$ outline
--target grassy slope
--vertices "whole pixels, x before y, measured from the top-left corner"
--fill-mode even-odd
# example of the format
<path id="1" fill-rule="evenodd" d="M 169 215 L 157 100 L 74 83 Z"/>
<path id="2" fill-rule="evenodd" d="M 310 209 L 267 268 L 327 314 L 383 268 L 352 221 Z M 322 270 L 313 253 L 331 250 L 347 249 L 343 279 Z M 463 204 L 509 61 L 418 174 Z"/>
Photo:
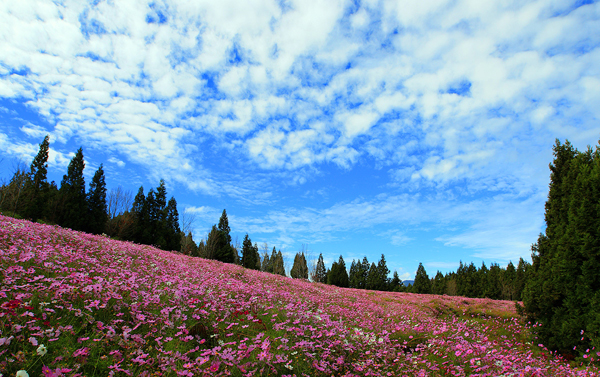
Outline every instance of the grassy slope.
<path id="1" fill-rule="evenodd" d="M 32 376 L 108 376 L 199 376 L 203 375 L 270 376 L 439 375 L 540 376 L 598 375 L 593 366 L 573 368 L 530 343 L 526 329 L 515 315 L 512 302 L 454 297 L 354 290 L 295 280 L 208 260 L 193 258 L 152 248 L 0 216 L 0 264 L 2 280 L 0 287 L 0 373 L 11 377 L 21 368 Z M 41 356 L 35 352 L 42 343 L 48 353 Z"/>

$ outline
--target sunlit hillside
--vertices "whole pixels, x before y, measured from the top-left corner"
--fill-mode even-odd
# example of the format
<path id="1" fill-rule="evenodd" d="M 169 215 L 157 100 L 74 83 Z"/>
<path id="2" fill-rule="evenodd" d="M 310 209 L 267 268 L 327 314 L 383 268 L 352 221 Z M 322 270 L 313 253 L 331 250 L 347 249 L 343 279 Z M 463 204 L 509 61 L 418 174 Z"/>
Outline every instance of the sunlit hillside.
<path id="1" fill-rule="evenodd" d="M 209 260 L 194 258 L 149 247 L 0 216 L 0 250 L 2 283 L 0 289 L 0 372 L 5 376 L 15 376 L 20 369 L 32 376 L 199 376 L 207 375 L 260 376 L 501 376 L 586 376 L 599 374 L 593 366 L 570 365 L 536 344 L 508 301 L 344 289 L 292 279 Z"/>

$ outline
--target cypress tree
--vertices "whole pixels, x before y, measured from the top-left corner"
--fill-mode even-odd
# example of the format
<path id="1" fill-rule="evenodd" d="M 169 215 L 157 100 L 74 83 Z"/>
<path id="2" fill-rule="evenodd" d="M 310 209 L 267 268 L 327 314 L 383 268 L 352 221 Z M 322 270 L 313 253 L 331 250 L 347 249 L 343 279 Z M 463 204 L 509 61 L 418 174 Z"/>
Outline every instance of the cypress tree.
<path id="1" fill-rule="evenodd" d="M 395 292 L 400 292 L 402 289 L 402 283 L 400 279 L 397 271 L 394 271 L 393 276 L 393 277 L 390 282 L 389 286 L 389 290 Z"/>
<path id="2" fill-rule="evenodd" d="M 148 225 L 147 219 L 148 217 L 147 212 L 146 199 L 143 186 L 140 186 L 139 190 L 134 199 L 131 212 L 133 216 L 134 222 L 133 230 L 132 241 L 139 243 L 143 243 L 143 234 L 144 230 Z"/>
<path id="3" fill-rule="evenodd" d="M 280 250 L 279 250 L 276 255 L 275 260 L 273 264 L 273 273 L 276 274 L 283 276 L 286 276 L 284 262 L 282 254 Z"/>
<path id="4" fill-rule="evenodd" d="M 323 257 L 321 252 L 320 254 L 317 263 L 315 273 L 315 278 L 316 282 L 322 283 L 326 283 L 327 282 L 326 277 L 326 273 L 327 273 L 324 262 Z"/>
<path id="5" fill-rule="evenodd" d="M 527 276 L 527 272 L 530 266 L 529 262 L 524 261 L 522 257 L 521 259 L 520 257 L 515 276 L 515 300 L 520 301 L 522 300 L 522 293 L 526 282 Z"/>
<path id="6" fill-rule="evenodd" d="M 257 263 L 255 250 L 253 245 L 247 233 L 246 232 L 242 245 L 242 252 L 241 265 L 246 268 L 251 269 L 255 269 Z"/>
<path id="7" fill-rule="evenodd" d="M 433 280 L 432 289 L 432 293 L 434 294 L 441 295 L 445 294 L 446 288 L 446 282 L 443 274 L 438 270 Z"/>
<path id="8" fill-rule="evenodd" d="M 215 259 L 219 260 L 226 263 L 234 263 L 234 253 L 233 248 L 231 245 L 230 227 L 229 227 L 227 214 L 225 209 L 224 209 L 220 218 L 219 223 L 217 228 L 221 235 L 219 239 L 218 245 L 215 251 Z"/>
<path id="9" fill-rule="evenodd" d="M 600 335 L 600 254 L 600 191 L 600 151 L 598 147 L 593 152 L 590 147 L 586 152 L 577 152 L 568 141 L 564 145 L 557 140 L 553 149 L 555 158 L 550 166 L 551 171 L 549 192 L 545 207 L 546 232 L 538 237 L 537 243 L 532 246 L 532 263 L 522 296 L 528 320 L 542 324 L 534 329 L 540 341 L 551 350 L 557 350 L 564 354 L 576 353 L 598 344 Z"/>
<path id="10" fill-rule="evenodd" d="M 388 290 L 388 276 L 390 271 L 387 266 L 384 254 L 382 254 L 380 260 L 377 265 L 377 272 L 376 289 L 382 291 Z"/>
<path id="11" fill-rule="evenodd" d="M 47 176 L 49 147 L 49 137 L 47 134 L 40 145 L 38 153 L 30 165 L 30 171 L 27 178 L 23 193 L 24 199 L 23 217 L 32 219 L 34 221 L 43 217 L 48 199 L 49 187 L 47 180 Z"/>
<path id="12" fill-rule="evenodd" d="M 497 263 L 491 263 L 487 276 L 487 280 L 485 297 L 493 299 L 500 299 L 502 294 L 501 285 L 501 281 L 502 271 L 500 267 Z"/>
<path id="13" fill-rule="evenodd" d="M 59 220 L 59 225 L 76 230 L 84 230 L 86 226 L 88 218 L 88 212 L 85 188 L 85 182 L 83 174 L 85 165 L 82 148 L 79 148 L 77 152 L 70 162 L 68 168 L 67 174 L 63 176 L 59 192 L 63 206 Z"/>
<path id="14" fill-rule="evenodd" d="M 298 252 L 295 257 L 292 268 L 290 272 L 290 277 L 298 279 L 308 279 L 308 268 L 306 260 L 303 252 Z"/>
<path id="15" fill-rule="evenodd" d="M 90 233 L 97 234 L 103 233 L 108 219 L 106 197 L 106 186 L 103 165 L 101 164 L 97 171 L 96 171 L 90 184 L 89 191 L 87 197 L 88 211 L 88 224 L 87 229 Z"/>
<path id="16" fill-rule="evenodd" d="M 165 250 L 181 250 L 181 231 L 179 225 L 179 217 L 177 207 L 177 203 L 174 197 L 171 197 L 169 201 L 165 210 L 165 214 L 164 229 L 166 241 L 165 244 Z"/>
<path id="17" fill-rule="evenodd" d="M 374 262 L 372 263 L 371 263 L 370 267 L 367 273 L 367 277 L 365 287 L 368 290 L 375 290 L 377 289 L 378 279 L 378 274 L 377 267 Z"/>
<path id="18" fill-rule="evenodd" d="M 416 273 L 414 283 L 412 288 L 412 292 L 417 293 L 423 293 L 427 294 L 431 293 L 431 282 L 425 270 L 424 266 L 420 263 Z"/>

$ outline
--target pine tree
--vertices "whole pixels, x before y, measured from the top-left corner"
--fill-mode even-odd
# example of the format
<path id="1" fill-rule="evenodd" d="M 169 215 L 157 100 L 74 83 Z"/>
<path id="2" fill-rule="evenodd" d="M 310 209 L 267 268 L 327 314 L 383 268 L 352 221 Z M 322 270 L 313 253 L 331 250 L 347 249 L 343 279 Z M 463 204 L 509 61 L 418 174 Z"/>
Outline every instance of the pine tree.
<path id="1" fill-rule="evenodd" d="M 378 274 L 377 267 L 374 262 L 372 263 L 371 263 L 370 267 L 367 273 L 367 277 L 366 281 L 365 288 L 369 290 L 376 290 L 377 288 L 378 278 Z"/>
<path id="2" fill-rule="evenodd" d="M 263 256 L 261 262 L 261 271 L 267 272 L 272 272 L 272 266 L 271 259 L 268 253 L 268 251 L 263 252 Z M 271 266 L 271 271 L 268 271 L 270 264 Z"/>
<path id="3" fill-rule="evenodd" d="M 223 235 L 219 238 L 219 242 L 216 250 L 215 251 L 215 259 L 227 263 L 234 263 L 234 255 L 233 248 L 231 245 L 230 227 L 229 227 L 227 215 L 226 210 L 224 209 L 220 218 L 219 223 L 217 229 Z"/>
<path id="4" fill-rule="evenodd" d="M 554 149 L 554 159 L 550 167 L 551 172 L 549 192 L 545 207 L 546 230 L 532 247 L 532 263 L 522 295 L 525 310 L 530 321 L 541 323 L 534 330 L 540 342 L 550 349 L 566 354 L 579 352 L 600 343 L 600 273 L 600 208 L 598 204 L 600 200 L 600 147 L 594 151 L 590 148 L 585 152 L 576 151 L 568 141 L 563 145 L 557 139 Z"/>
<path id="5" fill-rule="evenodd" d="M 24 198 L 23 203 L 23 217 L 35 220 L 43 217 L 48 199 L 49 185 L 47 181 L 47 177 L 49 146 L 49 137 L 47 134 L 40 145 L 38 153 L 32 162 L 30 167 L 30 171 L 27 178 L 23 194 Z"/>
<path id="6" fill-rule="evenodd" d="M 279 250 L 276 255 L 273 265 L 273 273 L 276 274 L 283 276 L 286 276 L 283 257 L 281 251 Z"/>
<path id="7" fill-rule="evenodd" d="M 528 269 L 531 265 L 527 262 L 520 258 L 517 268 L 515 276 L 515 300 L 520 301 L 522 300 L 522 293 L 526 282 Z"/>
<path id="8" fill-rule="evenodd" d="M 277 251 L 275 247 L 273 247 L 272 252 L 267 264 L 266 263 L 265 271 L 270 273 L 274 273 L 275 263 L 278 257 Z"/>
<path id="9" fill-rule="evenodd" d="M 87 231 L 94 234 L 99 234 L 103 233 L 108 219 L 106 197 L 106 186 L 103 165 L 101 164 L 97 171 L 96 171 L 90 184 L 89 191 L 87 196 L 88 212 L 88 218 Z"/>
<path id="10" fill-rule="evenodd" d="M 165 250 L 180 250 L 181 246 L 181 237 L 180 235 L 181 231 L 179 225 L 179 217 L 177 207 L 177 203 L 174 197 L 171 197 L 166 207 L 165 212 L 165 220 L 163 223 L 164 231 L 166 240 L 165 245 Z"/>
<path id="11" fill-rule="evenodd" d="M 63 180 L 61 181 L 60 194 L 63 206 L 59 220 L 59 225 L 76 230 L 83 230 L 86 226 L 88 218 L 88 212 L 86 200 L 85 183 L 83 173 L 85 165 L 82 148 L 79 148 L 77 152 L 70 162 L 68 168 L 67 174 L 63 176 Z"/>
<path id="12" fill-rule="evenodd" d="M 377 273 L 376 290 L 384 291 L 388 290 L 388 280 L 389 270 L 387 266 L 384 254 L 382 254 L 380 260 L 377 265 Z"/>
<path id="13" fill-rule="evenodd" d="M 143 237 L 144 229 L 149 226 L 148 220 L 147 207 L 146 202 L 146 198 L 143 186 L 140 187 L 136 196 L 135 196 L 131 211 L 133 216 L 134 221 L 132 241 L 139 243 L 143 243 Z"/>
<path id="14" fill-rule="evenodd" d="M 218 230 L 216 224 L 212 226 L 210 233 L 208 233 L 205 247 L 204 248 L 204 254 L 206 259 L 216 259 L 217 251 L 224 241 L 223 238 L 223 233 Z"/>
<path id="15" fill-rule="evenodd" d="M 397 271 L 394 271 L 393 276 L 393 277 L 390 282 L 389 286 L 389 290 L 394 292 L 398 292 L 402 291 L 402 282 L 400 279 Z"/>
<path id="16" fill-rule="evenodd" d="M 316 282 L 322 283 L 326 283 L 327 282 L 326 277 L 326 273 L 327 273 L 324 262 L 323 257 L 321 252 L 320 254 L 317 263 L 315 272 Z"/>
<path id="17" fill-rule="evenodd" d="M 294 258 L 294 262 L 292 268 L 290 272 L 290 277 L 298 279 L 308 279 L 308 268 L 306 260 L 303 252 L 298 252 Z"/>
<path id="18" fill-rule="evenodd" d="M 242 245 L 242 252 L 241 265 L 246 268 L 251 269 L 255 269 L 258 262 L 256 259 L 256 255 L 257 253 L 247 233 L 246 232 Z"/>
<path id="19" fill-rule="evenodd" d="M 412 291 L 415 293 L 423 293 L 427 294 L 431 293 L 431 283 L 429 278 L 422 263 L 420 263 L 416 273 Z"/>
<path id="20" fill-rule="evenodd" d="M 515 295 L 514 282 L 516 275 L 516 270 L 511 260 L 507 266 L 507 267 L 503 272 L 501 278 L 501 282 L 502 298 L 505 300 L 515 300 Z"/>
<path id="21" fill-rule="evenodd" d="M 502 271 L 500 267 L 497 263 L 491 263 L 487 276 L 487 282 L 486 286 L 485 297 L 493 299 L 500 299 L 502 294 L 501 285 L 501 281 Z"/>
<path id="22" fill-rule="evenodd" d="M 446 288 L 446 282 L 443 274 L 438 270 L 433 280 L 432 289 L 432 293 L 434 294 L 441 295 L 445 294 Z"/>
<path id="23" fill-rule="evenodd" d="M 328 275 L 328 284 L 333 285 L 340 287 L 349 287 L 349 281 L 348 275 L 343 257 L 340 255 L 338 262 L 334 262 Z"/>

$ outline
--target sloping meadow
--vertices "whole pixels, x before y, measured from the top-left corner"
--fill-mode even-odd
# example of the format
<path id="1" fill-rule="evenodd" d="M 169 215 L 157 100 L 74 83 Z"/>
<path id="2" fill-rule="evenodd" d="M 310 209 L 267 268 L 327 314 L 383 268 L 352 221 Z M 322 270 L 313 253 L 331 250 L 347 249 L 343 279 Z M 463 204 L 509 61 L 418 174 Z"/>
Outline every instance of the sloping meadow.
<path id="1" fill-rule="evenodd" d="M 592 364 L 573 367 L 532 343 L 528 330 L 515 314 L 513 302 L 344 289 L 292 279 L 139 245 L 0 216 L 0 373 L 10 377 L 23 370 L 30 376 L 299 376 L 441 376 L 445 375 L 514 376 L 583 376 L 599 374 Z M 598 357 L 593 352 L 589 362 Z"/>

